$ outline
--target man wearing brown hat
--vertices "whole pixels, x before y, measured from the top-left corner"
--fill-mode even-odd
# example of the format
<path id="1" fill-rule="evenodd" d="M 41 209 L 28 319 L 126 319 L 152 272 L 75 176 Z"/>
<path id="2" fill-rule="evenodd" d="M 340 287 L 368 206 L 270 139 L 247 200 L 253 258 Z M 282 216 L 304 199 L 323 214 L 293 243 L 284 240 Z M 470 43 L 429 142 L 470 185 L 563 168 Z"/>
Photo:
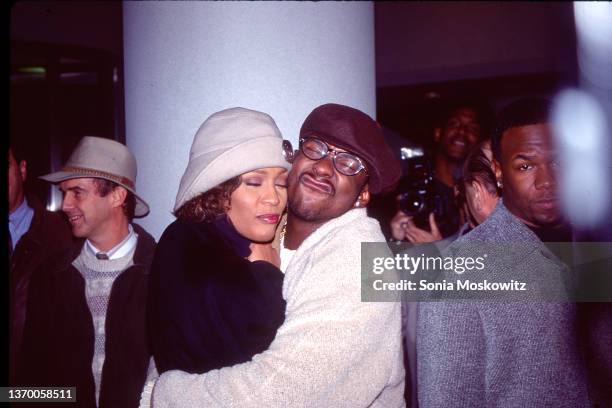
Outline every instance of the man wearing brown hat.
<path id="1" fill-rule="evenodd" d="M 366 207 L 371 195 L 392 189 L 400 174 L 400 168 L 384 141 L 381 130 L 375 121 L 359 110 L 342 105 L 326 104 L 315 109 L 307 118 L 300 131 L 300 150 L 295 159 L 288 181 L 288 220 L 281 244 L 282 269 L 285 273 L 283 295 L 287 302 L 285 320 L 268 350 L 256 356 L 249 362 L 199 375 L 175 371 L 165 372 L 156 383 L 152 398 L 155 407 L 176 406 L 217 406 L 221 405 L 281 407 L 288 406 L 346 406 L 355 407 L 380 406 L 403 407 L 404 370 L 402 360 L 399 303 L 375 303 L 361 302 L 361 242 L 385 241 L 378 222 L 366 215 Z"/>
<path id="2" fill-rule="evenodd" d="M 58 183 L 63 193 L 62 211 L 66 214 L 71 225 L 73 235 L 79 239 L 72 248 L 47 260 L 34 274 L 31 281 L 23 350 L 24 360 L 19 385 L 76 387 L 76 399 L 80 407 L 136 407 L 149 370 L 154 371 L 146 337 L 145 318 L 148 273 L 156 242 L 145 230 L 135 224 L 131 224 L 132 218 L 145 216 L 149 212 L 148 205 L 135 192 L 137 166 L 135 158 L 126 146 L 113 140 L 87 136 L 80 141 L 62 170 L 42 177 L 46 181 Z"/>

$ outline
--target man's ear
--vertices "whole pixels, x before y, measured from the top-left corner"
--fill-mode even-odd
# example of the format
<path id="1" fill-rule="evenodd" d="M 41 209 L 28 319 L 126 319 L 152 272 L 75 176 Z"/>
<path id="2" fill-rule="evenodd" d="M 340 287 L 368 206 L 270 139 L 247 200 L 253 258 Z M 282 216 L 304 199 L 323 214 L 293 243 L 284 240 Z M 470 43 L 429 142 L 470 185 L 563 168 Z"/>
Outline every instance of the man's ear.
<path id="1" fill-rule="evenodd" d="M 118 186 L 111 191 L 111 196 L 113 207 L 122 207 L 127 198 L 128 193 L 126 189 L 124 187 Z"/>
<path id="2" fill-rule="evenodd" d="M 442 132 L 442 128 L 438 127 L 434 128 L 434 140 L 437 144 L 439 142 Z"/>
<path id="3" fill-rule="evenodd" d="M 495 175 L 496 180 L 498 189 L 503 187 L 503 174 L 501 169 L 501 165 L 498 160 L 494 158 L 491 163 L 492 169 Z"/>
<path id="4" fill-rule="evenodd" d="M 19 169 L 21 177 L 23 182 L 25 182 L 27 177 L 27 164 L 26 160 L 21 160 L 19 163 Z"/>
<path id="5" fill-rule="evenodd" d="M 366 182 L 358 196 L 355 204 L 354 207 L 359 207 L 363 208 L 367 206 L 370 201 L 371 196 L 370 193 L 369 188 L 369 184 L 367 183 Z"/>

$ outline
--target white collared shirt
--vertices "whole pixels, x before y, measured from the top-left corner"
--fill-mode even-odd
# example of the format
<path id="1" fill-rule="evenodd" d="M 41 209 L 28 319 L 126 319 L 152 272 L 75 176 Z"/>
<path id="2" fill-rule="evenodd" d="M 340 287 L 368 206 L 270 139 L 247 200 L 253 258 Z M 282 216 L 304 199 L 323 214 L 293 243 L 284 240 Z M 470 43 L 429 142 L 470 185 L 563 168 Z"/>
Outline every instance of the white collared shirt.
<path id="1" fill-rule="evenodd" d="M 32 208 L 28 204 L 25 198 L 21 204 L 13 213 L 9 214 L 9 221 L 8 225 L 12 243 L 12 248 L 13 250 L 20 239 L 29 229 L 33 220 L 34 212 Z"/>
<path id="2" fill-rule="evenodd" d="M 101 251 L 94 246 L 89 240 L 86 240 L 86 245 L 89 250 L 95 255 L 101 252 L 106 254 L 110 260 L 121 258 L 131 251 L 135 247 L 137 243 L 137 235 L 134 231 L 132 226 L 128 223 L 128 235 L 118 244 L 107 252 Z"/>

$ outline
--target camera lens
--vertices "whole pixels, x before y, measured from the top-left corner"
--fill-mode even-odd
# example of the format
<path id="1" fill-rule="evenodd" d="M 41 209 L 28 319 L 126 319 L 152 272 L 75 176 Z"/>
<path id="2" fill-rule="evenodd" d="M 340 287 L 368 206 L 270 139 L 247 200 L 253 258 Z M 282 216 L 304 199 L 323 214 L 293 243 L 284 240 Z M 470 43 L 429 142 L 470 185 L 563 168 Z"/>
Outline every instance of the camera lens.
<path id="1" fill-rule="evenodd" d="M 409 216 L 415 216 L 422 212 L 425 206 L 425 202 L 424 197 L 416 192 L 407 192 L 401 194 L 399 201 L 399 207 L 402 212 Z"/>

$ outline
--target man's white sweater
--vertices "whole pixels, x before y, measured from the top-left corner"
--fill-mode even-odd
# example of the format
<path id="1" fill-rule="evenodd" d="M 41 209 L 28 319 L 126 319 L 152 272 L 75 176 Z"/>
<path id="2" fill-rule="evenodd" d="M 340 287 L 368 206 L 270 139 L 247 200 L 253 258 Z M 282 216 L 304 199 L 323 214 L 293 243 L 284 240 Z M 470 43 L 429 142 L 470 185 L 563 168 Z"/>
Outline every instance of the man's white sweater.
<path id="1" fill-rule="evenodd" d="M 366 216 L 366 209 L 353 209 L 321 226 L 302 243 L 290 261 L 284 278 L 283 295 L 287 302 L 286 317 L 269 349 L 245 363 L 198 375 L 177 371 L 166 372 L 159 378 L 153 390 L 152 403 L 154 407 L 229 406 L 286 407 L 366 407 L 370 406 L 403 407 L 404 375 L 401 344 L 399 303 L 367 303 L 361 301 L 361 242 L 384 242 L 378 221 Z"/>

